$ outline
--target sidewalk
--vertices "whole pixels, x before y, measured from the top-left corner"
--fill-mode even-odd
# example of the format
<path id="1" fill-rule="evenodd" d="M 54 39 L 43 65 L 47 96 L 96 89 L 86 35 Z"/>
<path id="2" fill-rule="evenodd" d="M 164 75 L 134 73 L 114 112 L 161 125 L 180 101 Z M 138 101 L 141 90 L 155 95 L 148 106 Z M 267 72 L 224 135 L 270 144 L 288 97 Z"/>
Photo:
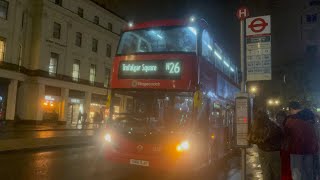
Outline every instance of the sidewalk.
<path id="1" fill-rule="evenodd" d="M 20 150 L 33 149 L 50 148 L 64 146 L 84 145 L 93 143 L 95 135 L 99 131 L 91 124 L 84 127 L 81 125 L 67 125 L 45 124 L 39 125 L 28 125 L 2 126 L 0 129 L 0 152 L 16 151 Z"/>
<path id="2" fill-rule="evenodd" d="M 247 166 L 246 179 L 249 180 L 261 180 L 263 179 L 262 174 L 261 166 L 259 161 L 258 150 L 256 146 L 251 147 L 253 148 L 249 148 L 247 149 L 246 158 L 246 168 Z M 237 168 L 233 168 L 229 171 L 228 175 L 228 179 L 231 180 L 237 180 L 241 179 L 241 156 L 240 159 L 240 166 Z"/>
<path id="3" fill-rule="evenodd" d="M 87 126 L 73 124 L 61 125 L 49 123 L 41 123 L 43 124 L 35 125 L 26 125 L 22 124 L 14 125 L 0 125 L 0 132 L 7 131 L 42 131 L 53 130 L 57 131 L 62 130 L 84 130 L 95 129 L 94 125 L 93 124 L 85 125 Z"/>

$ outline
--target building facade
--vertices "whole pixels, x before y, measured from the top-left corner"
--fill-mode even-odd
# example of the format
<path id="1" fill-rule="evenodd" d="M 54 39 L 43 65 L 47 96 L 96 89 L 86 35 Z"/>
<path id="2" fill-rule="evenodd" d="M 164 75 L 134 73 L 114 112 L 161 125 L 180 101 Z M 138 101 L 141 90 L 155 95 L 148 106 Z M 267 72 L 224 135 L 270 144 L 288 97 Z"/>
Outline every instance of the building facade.
<path id="1" fill-rule="evenodd" d="M 104 118 L 107 114 L 106 103 L 108 92 L 109 77 L 112 61 L 117 45 L 122 27 L 127 23 L 124 19 L 112 13 L 89 0 L 0 0 L 0 111 L 2 119 L 11 120 L 15 119 L 38 122 L 43 120 L 64 123 L 76 123 L 80 113 L 86 113 L 91 121 L 95 113 L 100 113 Z"/>

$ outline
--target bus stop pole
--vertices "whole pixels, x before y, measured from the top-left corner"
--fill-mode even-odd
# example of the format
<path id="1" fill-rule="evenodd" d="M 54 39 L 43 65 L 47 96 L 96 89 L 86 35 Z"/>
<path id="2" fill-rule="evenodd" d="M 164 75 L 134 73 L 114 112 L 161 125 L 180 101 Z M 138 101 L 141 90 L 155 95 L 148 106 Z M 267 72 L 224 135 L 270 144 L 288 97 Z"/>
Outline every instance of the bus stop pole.
<path id="1" fill-rule="evenodd" d="M 244 20 L 241 20 L 240 23 L 240 51 L 241 69 L 241 74 L 242 78 L 241 83 L 241 92 L 244 93 L 246 92 L 246 85 L 245 68 L 245 57 L 244 46 L 245 42 L 244 35 L 245 37 L 244 30 Z M 242 148 L 241 149 L 241 180 L 246 180 L 246 148 L 244 147 Z"/>

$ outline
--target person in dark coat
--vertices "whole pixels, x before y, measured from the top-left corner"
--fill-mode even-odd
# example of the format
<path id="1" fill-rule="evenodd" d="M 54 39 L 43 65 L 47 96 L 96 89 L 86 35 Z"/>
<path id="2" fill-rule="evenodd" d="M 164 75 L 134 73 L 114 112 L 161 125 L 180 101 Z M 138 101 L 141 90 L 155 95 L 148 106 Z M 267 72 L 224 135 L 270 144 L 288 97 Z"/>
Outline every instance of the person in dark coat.
<path id="1" fill-rule="evenodd" d="M 315 180 L 315 176 L 313 164 L 314 156 L 318 153 L 319 147 L 315 130 L 315 116 L 311 110 L 302 108 L 299 102 L 290 102 L 289 106 L 290 114 L 287 118 L 284 128 L 285 138 L 285 148 L 290 154 L 290 163 L 292 176 L 293 180 Z"/>
<path id="2" fill-rule="evenodd" d="M 253 123 L 252 129 L 249 135 L 249 142 L 258 145 L 258 152 L 262 170 L 263 178 L 265 180 L 277 180 L 281 178 L 281 166 L 280 153 L 282 134 L 282 130 L 275 122 L 271 121 L 267 113 L 263 111 L 259 111 L 255 113 L 255 119 Z"/>
<path id="3" fill-rule="evenodd" d="M 284 144 L 282 141 L 282 146 L 280 151 L 281 163 L 281 180 L 292 180 L 292 177 L 290 163 L 290 153 L 284 148 Z M 279 111 L 276 115 L 276 121 L 278 125 L 279 125 L 282 130 L 284 129 L 284 126 L 286 122 L 287 117 L 287 113 L 284 111 Z"/>

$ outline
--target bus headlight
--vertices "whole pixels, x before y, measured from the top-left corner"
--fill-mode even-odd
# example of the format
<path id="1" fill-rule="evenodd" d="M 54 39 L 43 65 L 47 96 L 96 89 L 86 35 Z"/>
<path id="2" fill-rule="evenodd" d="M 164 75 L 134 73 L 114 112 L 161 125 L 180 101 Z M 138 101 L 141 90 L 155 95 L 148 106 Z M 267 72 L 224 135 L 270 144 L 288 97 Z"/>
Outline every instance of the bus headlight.
<path id="1" fill-rule="evenodd" d="M 176 146 L 176 151 L 181 152 L 189 150 L 190 146 L 189 142 L 187 141 L 182 141 L 181 143 Z"/>
<path id="2" fill-rule="evenodd" d="M 111 143 L 111 135 L 108 133 L 104 135 L 104 137 L 105 141 Z"/>

